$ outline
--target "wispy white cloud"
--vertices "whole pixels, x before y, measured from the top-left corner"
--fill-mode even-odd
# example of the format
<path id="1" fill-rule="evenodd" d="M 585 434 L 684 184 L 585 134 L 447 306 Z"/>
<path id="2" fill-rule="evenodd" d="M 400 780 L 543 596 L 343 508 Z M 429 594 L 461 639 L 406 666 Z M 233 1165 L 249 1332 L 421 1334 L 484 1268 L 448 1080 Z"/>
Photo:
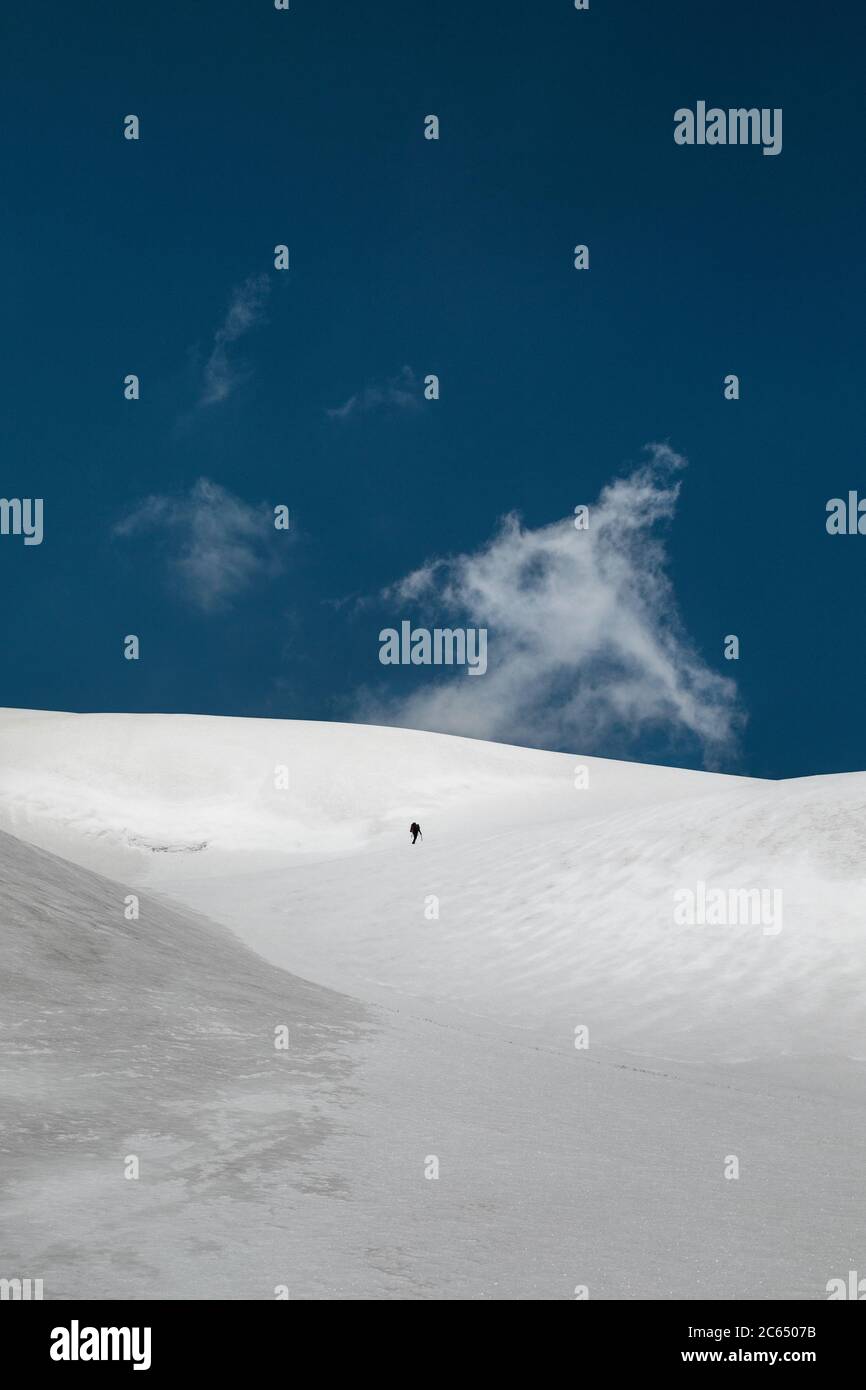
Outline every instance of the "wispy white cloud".
<path id="1" fill-rule="evenodd" d="M 646 733 L 697 739 L 710 766 L 732 748 L 740 718 L 734 681 L 711 670 L 691 644 L 677 613 L 660 526 L 674 516 L 685 461 L 666 445 L 649 445 L 645 463 L 605 488 L 590 511 L 589 530 L 576 530 L 573 516 L 537 529 L 525 528 L 516 515 L 507 516 L 492 539 L 476 552 L 430 561 L 385 591 L 395 625 L 405 617 L 421 625 L 431 613 L 438 624 L 453 627 L 464 623 L 489 629 L 487 673 L 470 680 L 463 671 L 436 672 L 424 686 L 407 695 L 361 696 L 356 713 L 366 720 L 545 747 L 601 750 L 612 743 L 618 750 Z"/>
<path id="2" fill-rule="evenodd" d="M 153 531 L 161 534 L 161 549 L 180 595 L 193 606 L 207 612 L 221 609 L 251 585 L 256 578 L 277 573 L 282 566 L 275 544 L 272 512 L 266 506 L 254 507 L 207 478 L 200 478 L 188 493 L 179 496 L 153 495 L 140 502 L 114 526 L 114 534 L 122 538 Z"/>
<path id="3" fill-rule="evenodd" d="M 352 395 L 340 406 L 326 410 L 327 416 L 336 419 L 344 419 L 380 408 L 390 408 L 400 410 L 413 409 L 419 405 L 419 386 L 411 367 L 405 365 L 399 373 L 383 384 L 373 384 Z"/>
<path id="4" fill-rule="evenodd" d="M 248 278 L 233 290 L 225 318 L 215 333 L 212 348 L 202 370 L 202 387 L 198 405 L 207 406 L 224 401 L 248 374 L 247 370 L 234 360 L 230 349 L 241 338 L 264 320 L 265 308 L 270 292 L 270 280 L 266 274 L 259 274 Z"/>

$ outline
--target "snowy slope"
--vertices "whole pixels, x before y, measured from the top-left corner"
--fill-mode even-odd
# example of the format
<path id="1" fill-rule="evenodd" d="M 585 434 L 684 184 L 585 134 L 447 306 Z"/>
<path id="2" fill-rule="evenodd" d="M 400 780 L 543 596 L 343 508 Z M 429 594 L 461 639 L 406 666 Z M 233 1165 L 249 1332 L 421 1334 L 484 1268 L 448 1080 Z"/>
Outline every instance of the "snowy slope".
<path id="1" fill-rule="evenodd" d="M 866 1055 L 866 774 L 773 783 L 533 751 L 417 732 L 359 726 L 167 716 L 69 715 L 6 711 L 0 718 L 0 827 L 129 884 L 144 883 L 219 920 L 270 962 L 365 999 L 529 1029 L 549 1046 L 571 1048 L 575 1026 L 588 1026 L 592 1047 L 625 1049 L 661 1059 L 716 1062 L 828 1057 L 861 1063 Z M 674 894 L 702 882 L 726 889 L 781 889 L 783 913 L 778 933 L 753 924 L 681 926 L 674 921 Z M 409 846 L 405 828 L 414 816 L 424 826 L 424 844 Z M 590 772 L 586 790 L 574 786 L 579 765 Z M 430 897 L 438 898 L 439 919 L 431 919 Z"/>
<path id="2" fill-rule="evenodd" d="M 284 864 L 288 855 L 326 855 L 403 842 L 409 820 L 417 816 L 435 837 L 457 839 L 489 828 L 595 818 L 599 812 L 694 795 L 738 783 L 735 778 L 562 755 L 400 729 L 326 723 L 185 716 L 81 715 L 0 709 L 0 814 L 7 829 L 104 872 L 109 865 L 155 880 L 173 876 L 172 853 L 189 860 L 206 846 L 200 868 L 203 873 Z M 588 766 L 593 794 L 587 799 L 574 790 L 574 769 Z"/>
<path id="3" fill-rule="evenodd" d="M 142 895 L 138 921 L 123 917 L 124 887 L 0 833 L 0 1217 L 3 1277 L 42 1278 L 46 1298 L 271 1298 L 281 1285 L 295 1298 L 571 1298 L 580 1284 L 595 1298 L 825 1298 L 827 1281 L 856 1267 L 866 1236 L 861 1186 L 862 1106 L 749 1076 L 614 1065 L 589 1053 L 553 1053 L 501 1031 L 474 1031 L 363 1004 L 294 978 L 256 957 L 217 925 Z M 289 1026 L 289 1051 L 274 1050 L 274 1027 Z M 722 1176 L 730 1153 L 742 1164 L 738 1182 Z M 436 1181 L 423 1176 L 432 1155 L 440 1162 Z M 140 1163 L 136 1180 L 123 1176 L 131 1155 Z"/>

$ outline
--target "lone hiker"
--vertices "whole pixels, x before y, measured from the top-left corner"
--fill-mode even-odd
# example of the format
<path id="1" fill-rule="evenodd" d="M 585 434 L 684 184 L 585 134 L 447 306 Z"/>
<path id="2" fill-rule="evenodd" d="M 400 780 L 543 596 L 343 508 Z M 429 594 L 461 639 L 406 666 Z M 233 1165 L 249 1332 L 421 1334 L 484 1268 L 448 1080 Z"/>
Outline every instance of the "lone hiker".
<path id="1" fill-rule="evenodd" d="M 415 844 L 419 836 L 423 841 L 423 836 L 421 832 L 421 827 L 417 822 L 413 822 L 410 826 L 409 830 L 412 837 L 412 844 Z"/>

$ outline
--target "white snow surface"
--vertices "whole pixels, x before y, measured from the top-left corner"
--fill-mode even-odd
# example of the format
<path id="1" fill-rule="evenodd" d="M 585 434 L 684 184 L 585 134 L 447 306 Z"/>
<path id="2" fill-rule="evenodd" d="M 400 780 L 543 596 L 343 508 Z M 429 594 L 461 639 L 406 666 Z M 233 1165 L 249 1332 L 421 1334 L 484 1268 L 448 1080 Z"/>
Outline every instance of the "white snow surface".
<path id="1" fill-rule="evenodd" d="M 821 1056 L 866 1059 L 866 773 L 817 777 L 778 783 L 530 750 L 414 731 L 356 725 L 183 716 L 79 715 L 10 711 L 0 714 L 0 829 L 132 886 L 144 884 L 227 924 L 260 955 L 292 972 L 365 998 L 406 1004 L 413 999 L 541 1033 L 550 1044 L 572 1045 L 574 1027 L 588 1026 L 592 1045 L 621 1047 L 661 1058 L 715 1062 Z M 781 931 L 757 924 L 677 925 L 674 894 L 698 885 L 732 890 L 782 890 Z M 411 847 L 407 827 L 414 818 L 423 826 L 424 841 Z M 588 769 L 588 788 L 574 785 L 580 766 Z"/>
<path id="2" fill-rule="evenodd" d="M 284 1283 L 295 1298 L 569 1298 L 585 1283 L 593 1298 L 817 1298 L 866 1259 L 861 1175 L 866 1123 L 866 897 L 863 866 L 866 773 L 769 782 L 551 753 L 374 726 L 178 716 L 86 715 L 0 710 L 0 1086 L 4 1257 L 0 1277 L 44 1277 L 47 1297 L 269 1298 Z M 782 889 L 781 931 L 755 924 L 678 926 L 673 894 L 702 880 L 710 887 Z M 139 1181 L 122 1177 L 127 1154 L 141 1160 Z M 138 921 L 123 917 L 130 892 L 142 899 Z M 274 1028 L 289 1027 L 289 1051 L 274 1050 Z M 425 840 L 410 846 L 410 820 L 420 820 Z M 589 1029 L 589 1048 L 574 1048 L 575 1028 Z M 432 1155 L 440 1164 L 438 1180 L 424 1178 Z M 741 1177 L 723 1176 L 733 1154 Z"/>

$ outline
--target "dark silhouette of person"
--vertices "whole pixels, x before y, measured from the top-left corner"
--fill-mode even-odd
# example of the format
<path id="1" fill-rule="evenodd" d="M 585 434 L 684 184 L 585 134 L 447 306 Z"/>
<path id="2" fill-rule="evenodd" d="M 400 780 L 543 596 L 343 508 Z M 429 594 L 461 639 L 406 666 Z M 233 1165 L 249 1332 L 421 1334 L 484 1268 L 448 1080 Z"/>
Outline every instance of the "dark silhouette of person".
<path id="1" fill-rule="evenodd" d="M 413 822 L 410 826 L 410 833 L 412 837 L 412 844 L 414 845 L 419 836 L 423 839 L 420 826 L 417 822 Z"/>

